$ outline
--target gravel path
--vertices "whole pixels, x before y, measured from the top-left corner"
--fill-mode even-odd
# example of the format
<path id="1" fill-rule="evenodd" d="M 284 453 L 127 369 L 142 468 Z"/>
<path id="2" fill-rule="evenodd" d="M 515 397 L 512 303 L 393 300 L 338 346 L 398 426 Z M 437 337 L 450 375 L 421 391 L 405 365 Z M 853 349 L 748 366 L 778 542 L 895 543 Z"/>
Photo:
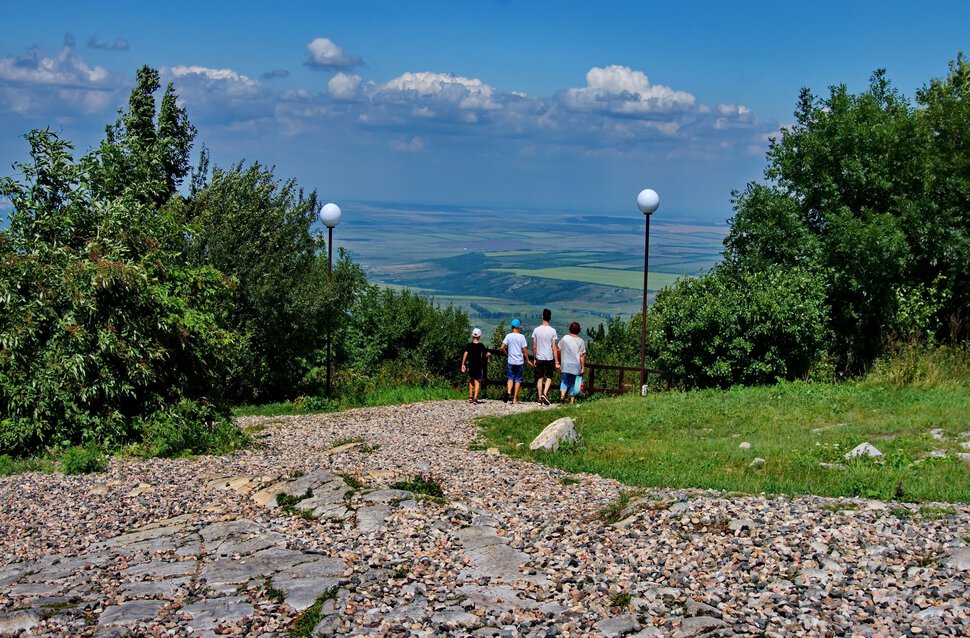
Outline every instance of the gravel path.
<path id="1" fill-rule="evenodd" d="M 83 476 L 29 474 L 0 478 L 0 635 L 284 636 L 294 629 L 294 619 L 320 597 L 306 635 L 657 636 L 970 636 L 970 508 L 963 504 L 901 517 L 885 503 L 856 500 L 743 496 L 688 490 L 645 490 L 608 526 L 599 511 L 617 501 L 622 485 L 593 475 L 574 475 L 475 449 L 475 416 L 536 408 L 448 401 L 309 416 L 241 419 L 243 426 L 262 425 L 258 447 L 231 456 L 172 461 L 113 459 L 107 473 Z M 435 500 L 386 487 L 420 473 L 440 480 L 446 499 Z M 311 497 L 296 504 L 307 516 L 285 512 L 274 499 L 279 492 Z"/>

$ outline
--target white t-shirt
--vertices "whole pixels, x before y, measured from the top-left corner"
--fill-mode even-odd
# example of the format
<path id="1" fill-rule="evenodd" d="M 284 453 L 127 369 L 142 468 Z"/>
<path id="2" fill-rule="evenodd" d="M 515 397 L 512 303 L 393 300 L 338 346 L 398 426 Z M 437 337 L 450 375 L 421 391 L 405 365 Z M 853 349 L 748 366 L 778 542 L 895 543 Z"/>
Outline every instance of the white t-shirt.
<path id="1" fill-rule="evenodd" d="M 586 347 L 583 339 L 575 335 L 569 334 L 559 341 L 561 370 L 563 373 L 576 374 L 581 374 L 580 354 L 581 355 L 586 353 Z"/>
<path id="2" fill-rule="evenodd" d="M 553 346 L 553 342 L 558 339 L 557 331 L 553 327 L 545 325 L 539 325 L 533 331 L 532 336 L 535 346 L 535 359 L 540 360 L 550 361 L 554 360 Z"/>
<path id="3" fill-rule="evenodd" d="M 513 332 L 506 335 L 502 343 L 507 347 L 508 355 L 508 363 L 515 365 L 524 364 L 523 348 L 527 348 L 527 341 L 524 335 L 517 332 Z"/>

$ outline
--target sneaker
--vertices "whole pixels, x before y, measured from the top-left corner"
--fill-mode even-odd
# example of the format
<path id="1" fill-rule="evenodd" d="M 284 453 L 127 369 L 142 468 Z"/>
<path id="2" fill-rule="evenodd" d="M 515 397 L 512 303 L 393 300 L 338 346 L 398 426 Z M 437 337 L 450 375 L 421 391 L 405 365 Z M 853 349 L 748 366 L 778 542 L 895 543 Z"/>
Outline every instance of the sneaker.
<path id="1" fill-rule="evenodd" d="M 548 399 L 544 394 L 540 399 L 540 403 L 544 405 L 550 405 L 550 403 Z"/>

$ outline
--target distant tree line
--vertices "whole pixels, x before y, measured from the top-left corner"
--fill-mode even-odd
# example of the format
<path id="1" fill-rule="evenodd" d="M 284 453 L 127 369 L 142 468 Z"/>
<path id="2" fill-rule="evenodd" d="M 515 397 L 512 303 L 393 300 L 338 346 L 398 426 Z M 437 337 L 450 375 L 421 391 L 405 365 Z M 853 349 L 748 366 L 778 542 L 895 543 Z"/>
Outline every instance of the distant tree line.
<path id="1" fill-rule="evenodd" d="M 813 376 L 830 377 L 862 373 L 895 342 L 918 339 L 933 343 L 966 341 L 970 333 L 970 66 L 960 53 L 944 79 L 934 79 L 917 92 L 915 106 L 892 86 L 882 69 L 873 74 L 867 91 L 852 95 L 844 85 L 832 86 L 824 99 L 803 88 L 798 100 L 794 124 L 770 143 L 764 182 L 753 182 L 734 194 L 734 212 L 722 262 L 702 277 L 682 279 L 658 294 L 649 316 L 650 362 L 667 371 L 681 387 L 723 387 Z M 640 315 L 627 322 L 616 319 L 592 333 L 591 360 L 635 361 L 639 358 Z"/>
<path id="2" fill-rule="evenodd" d="M 31 160 L 15 165 L 22 177 L 0 179 L 0 192 L 13 202 L 9 228 L 0 232 L 0 453 L 25 454 L 43 447 L 91 443 L 107 446 L 139 441 L 164 454 L 211 449 L 235 431 L 228 416 L 232 403 L 277 401 L 324 391 L 326 336 L 331 334 L 342 391 L 357 392 L 362 386 L 451 376 L 469 329 L 468 316 L 409 293 L 393 293 L 368 284 L 361 269 L 342 250 L 329 277 L 322 235 L 311 231 L 318 205 L 316 193 L 305 194 L 293 180 L 277 181 L 272 170 L 257 163 L 210 168 L 205 150 L 193 170 L 189 157 L 197 134 L 170 83 L 156 105 L 160 75 L 148 66 L 140 69 L 127 106 L 97 148 L 75 159 L 72 145 L 48 129 L 27 133 Z"/>

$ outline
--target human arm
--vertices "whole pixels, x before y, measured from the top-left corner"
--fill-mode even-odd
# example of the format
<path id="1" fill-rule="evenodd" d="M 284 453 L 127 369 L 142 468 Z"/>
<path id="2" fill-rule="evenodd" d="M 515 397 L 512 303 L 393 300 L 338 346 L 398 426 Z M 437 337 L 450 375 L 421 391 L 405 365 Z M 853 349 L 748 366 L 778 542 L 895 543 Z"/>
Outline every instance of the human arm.
<path id="1" fill-rule="evenodd" d="M 560 353 L 557 342 L 557 338 L 553 338 L 552 343 L 552 349 L 554 357 L 555 365 L 555 369 L 560 369 Z"/>
<path id="2" fill-rule="evenodd" d="M 586 353 L 584 352 L 582 353 L 581 353 L 579 357 L 580 363 L 580 375 L 584 374 L 585 369 L 585 365 Z"/>
<path id="3" fill-rule="evenodd" d="M 466 363 L 468 355 L 468 351 L 466 350 L 463 354 L 462 360 L 461 363 L 461 372 L 466 372 Z"/>

